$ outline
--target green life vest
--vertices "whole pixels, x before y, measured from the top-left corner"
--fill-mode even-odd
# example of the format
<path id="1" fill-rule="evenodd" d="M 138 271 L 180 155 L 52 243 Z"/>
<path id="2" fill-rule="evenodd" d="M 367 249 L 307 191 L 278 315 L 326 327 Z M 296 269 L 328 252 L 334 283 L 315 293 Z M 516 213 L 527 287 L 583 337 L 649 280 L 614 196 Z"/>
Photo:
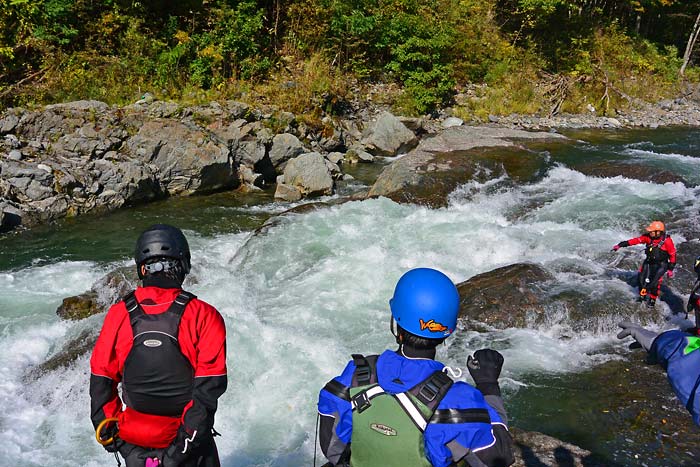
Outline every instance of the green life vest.
<path id="1" fill-rule="evenodd" d="M 356 367 L 350 390 L 350 397 L 353 408 L 352 443 L 350 462 L 350 467 L 431 467 L 431 463 L 425 458 L 423 433 L 438 405 L 454 382 L 443 371 L 436 371 L 425 380 L 405 392 L 397 394 L 386 393 L 377 382 L 376 369 L 377 356 L 353 355 Z"/>

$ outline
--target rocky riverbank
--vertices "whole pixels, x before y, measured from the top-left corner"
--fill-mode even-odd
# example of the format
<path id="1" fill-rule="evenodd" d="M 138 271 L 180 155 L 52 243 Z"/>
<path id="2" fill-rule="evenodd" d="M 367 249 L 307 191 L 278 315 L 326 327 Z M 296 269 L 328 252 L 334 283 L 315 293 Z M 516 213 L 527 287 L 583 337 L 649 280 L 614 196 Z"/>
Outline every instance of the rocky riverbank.
<path id="1" fill-rule="evenodd" d="M 40 110 L 10 109 L 0 115 L 0 232 L 19 226 L 28 227 L 66 217 L 104 212 L 170 196 L 204 194 L 226 190 L 274 190 L 276 198 L 287 201 L 334 193 L 336 181 L 353 178 L 342 169 L 349 164 L 364 163 L 409 152 L 408 156 L 392 162 L 369 192 L 369 196 L 388 196 L 395 200 L 438 206 L 446 204 L 446 196 L 459 184 L 487 173 L 490 178 L 504 169 L 511 176 L 523 173 L 523 178 L 537 169 L 538 159 L 513 153 L 519 142 L 538 140 L 562 141 L 557 129 L 592 128 L 654 127 L 662 125 L 700 125 L 700 93 L 690 91 L 683 97 L 654 104 L 646 104 L 614 118 L 591 115 L 565 115 L 553 117 L 513 116 L 491 116 L 487 125 L 469 126 L 448 111 L 435 118 L 402 118 L 380 109 L 361 109 L 345 118 L 325 118 L 319 127 L 310 126 L 301 117 L 275 108 L 255 109 L 241 102 L 212 103 L 206 106 L 183 107 L 175 103 L 155 101 L 149 96 L 132 105 L 119 108 L 95 101 L 81 101 L 48 106 Z M 481 156 L 465 153 L 476 148 L 499 148 L 492 155 Z M 603 170 L 610 176 L 611 167 L 592 168 L 593 172 Z"/>

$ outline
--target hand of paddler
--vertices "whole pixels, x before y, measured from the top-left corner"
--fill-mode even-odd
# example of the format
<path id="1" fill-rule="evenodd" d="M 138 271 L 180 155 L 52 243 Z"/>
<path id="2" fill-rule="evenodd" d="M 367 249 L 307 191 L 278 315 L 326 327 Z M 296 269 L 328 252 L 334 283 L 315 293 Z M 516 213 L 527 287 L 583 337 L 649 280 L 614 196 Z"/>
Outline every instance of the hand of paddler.
<path id="1" fill-rule="evenodd" d="M 667 273 L 668 278 L 673 278 L 674 276 L 674 271 L 672 270 L 668 270 Z"/>
<path id="2" fill-rule="evenodd" d="M 612 251 L 618 251 L 620 248 L 621 247 L 617 244 L 612 247 Z"/>
<path id="3" fill-rule="evenodd" d="M 638 324 L 628 321 L 623 321 L 617 325 L 623 329 L 617 335 L 617 339 L 623 339 L 629 336 L 633 337 L 646 351 L 650 350 L 654 340 L 657 336 L 657 333 L 646 329 Z"/>
<path id="4" fill-rule="evenodd" d="M 500 395 L 500 389 L 498 382 L 504 360 L 503 356 L 499 352 L 489 349 L 481 349 L 475 352 L 473 356 L 469 356 L 467 362 L 468 371 L 474 380 L 477 388 L 485 395 Z"/>

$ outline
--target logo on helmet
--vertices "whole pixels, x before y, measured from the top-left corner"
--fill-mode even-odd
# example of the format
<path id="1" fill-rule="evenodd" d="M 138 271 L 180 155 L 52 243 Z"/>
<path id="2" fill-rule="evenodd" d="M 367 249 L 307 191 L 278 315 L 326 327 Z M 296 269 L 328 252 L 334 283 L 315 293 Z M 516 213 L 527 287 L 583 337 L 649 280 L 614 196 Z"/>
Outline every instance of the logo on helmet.
<path id="1" fill-rule="evenodd" d="M 419 318 L 420 327 L 421 331 L 427 329 L 431 332 L 443 332 L 448 331 L 449 335 L 449 328 L 440 323 L 436 322 L 432 319 L 426 322 Z"/>

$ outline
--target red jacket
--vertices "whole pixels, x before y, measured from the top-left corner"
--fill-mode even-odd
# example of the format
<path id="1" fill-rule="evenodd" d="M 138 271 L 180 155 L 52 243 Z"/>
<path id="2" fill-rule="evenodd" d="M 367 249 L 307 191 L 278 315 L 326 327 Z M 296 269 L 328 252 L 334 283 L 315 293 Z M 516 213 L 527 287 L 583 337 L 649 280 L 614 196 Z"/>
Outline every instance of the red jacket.
<path id="1" fill-rule="evenodd" d="M 196 298 L 188 303 L 180 321 L 178 343 L 182 352 L 194 369 L 194 383 L 191 402 L 186 406 L 181 417 L 171 417 L 142 413 L 124 405 L 118 396 L 117 385 L 122 379 L 125 360 L 131 349 L 134 338 L 128 312 L 123 301 L 114 305 L 109 309 L 91 357 L 91 372 L 90 389 L 92 422 L 96 427 L 104 418 L 119 417 L 119 435 L 122 440 L 139 446 L 153 448 L 164 448 L 169 446 L 180 430 L 189 437 L 196 431 L 200 434 L 211 433 L 218 399 L 226 389 L 227 383 L 226 352 L 226 332 L 223 318 L 214 307 Z M 152 287 L 138 287 L 135 292 L 136 299 L 147 315 L 163 313 L 168 309 L 181 290 Z"/>
<path id="2" fill-rule="evenodd" d="M 635 245 L 643 243 L 652 246 L 657 246 L 661 243 L 660 250 L 665 253 L 665 255 L 669 264 L 669 269 L 673 269 L 675 267 L 676 259 L 676 249 L 674 243 L 669 235 L 665 235 L 656 239 L 652 239 L 648 234 L 644 234 L 638 237 L 630 239 L 626 241 L 629 246 Z M 649 258 L 649 250 L 647 247 L 647 257 Z"/>

